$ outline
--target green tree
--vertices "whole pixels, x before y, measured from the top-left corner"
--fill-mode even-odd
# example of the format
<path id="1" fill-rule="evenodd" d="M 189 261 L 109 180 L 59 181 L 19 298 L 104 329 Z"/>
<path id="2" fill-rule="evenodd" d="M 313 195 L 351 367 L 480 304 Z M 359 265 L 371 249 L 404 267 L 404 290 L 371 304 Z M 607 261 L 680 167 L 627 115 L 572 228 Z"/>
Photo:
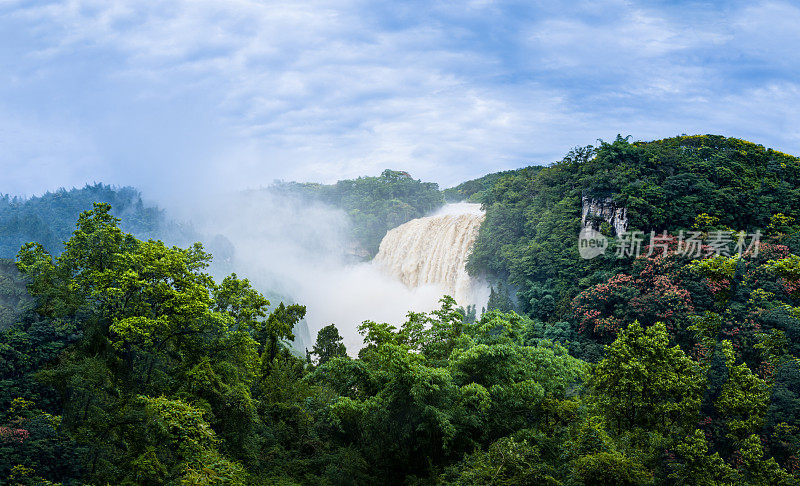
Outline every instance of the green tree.
<path id="1" fill-rule="evenodd" d="M 685 433 L 693 429 L 698 417 L 703 387 L 703 374 L 699 365 L 686 356 L 678 346 L 669 347 L 669 339 L 664 325 L 659 323 L 645 329 L 637 322 L 633 322 L 606 350 L 606 357 L 595 367 L 590 382 L 592 396 L 598 410 L 618 434 L 628 430 L 637 430 L 658 433 L 665 437 Z"/>
<path id="2" fill-rule="evenodd" d="M 731 344 L 728 340 L 721 343 L 721 348 L 725 358 L 725 363 L 728 373 L 728 378 L 723 385 L 721 394 L 716 400 L 715 405 L 721 416 L 726 422 L 728 432 L 727 436 L 736 442 L 743 441 L 762 426 L 769 399 L 770 391 L 767 383 L 752 373 L 745 363 L 735 364 L 735 355 Z"/>
<path id="3" fill-rule="evenodd" d="M 679 460 L 671 466 L 672 470 L 668 476 L 679 485 L 716 486 L 732 486 L 738 484 L 740 479 L 736 471 L 727 464 L 718 453 L 709 454 L 707 441 L 704 433 L 700 429 L 696 431 L 674 447 Z"/>
<path id="4" fill-rule="evenodd" d="M 81 445 L 88 448 L 85 481 L 118 483 L 143 471 L 154 474 L 134 480 L 154 483 L 175 482 L 181 477 L 203 477 L 219 465 L 220 478 L 210 482 L 233 482 L 240 468 L 221 455 L 216 445 L 236 456 L 253 457 L 253 433 L 259 422 L 249 388 L 257 376 L 259 352 L 267 340 L 274 352 L 276 338 L 286 336 L 299 309 L 282 307 L 265 320 L 267 301 L 250 287 L 249 282 L 230 276 L 218 287 L 203 270 L 211 259 L 199 243 L 185 249 L 165 246 L 161 241 L 141 241 L 121 231 L 107 204 L 96 204 L 93 210 L 82 213 L 72 238 L 65 243 L 65 249 L 55 260 L 38 244 L 25 245 L 19 252 L 18 268 L 30 279 L 29 291 L 40 302 L 39 313 L 49 318 L 75 324 L 79 339 L 53 367 L 41 370 L 37 376 L 61 395 L 63 406 L 63 428 Z M 198 439 L 193 434 L 170 437 L 142 436 L 143 414 L 165 420 L 163 428 L 173 435 L 176 426 L 169 420 L 194 420 L 192 427 L 209 438 L 193 458 L 186 454 L 172 460 L 173 450 L 196 446 Z M 210 420 L 196 418 L 202 413 L 183 401 L 187 398 L 203 406 Z M 209 421 L 218 431 L 210 430 Z"/>
<path id="5" fill-rule="evenodd" d="M 538 448 L 524 440 L 516 440 L 512 437 L 506 437 L 495 442 L 485 451 L 479 450 L 466 456 L 463 461 L 450 468 L 439 478 L 442 483 L 466 486 L 480 484 L 509 485 L 533 484 L 542 485 L 555 485 L 563 484 L 554 477 L 557 473 L 552 466 L 543 461 L 541 454 Z"/>
<path id="6" fill-rule="evenodd" d="M 306 311 L 306 307 L 298 304 L 293 304 L 286 306 L 282 301 L 269 315 L 265 321 L 258 327 L 255 333 L 256 338 L 261 344 L 259 349 L 262 359 L 262 370 L 268 370 L 275 358 L 277 357 L 281 340 L 294 340 L 293 330 L 295 326 L 300 320 L 304 318 Z"/>
<path id="7" fill-rule="evenodd" d="M 778 465 L 774 458 L 770 457 L 764 457 L 764 452 L 760 438 L 754 434 L 747 438 L 742 442 L 742 446 L 739 452 L 741 459 L 744 483 L 755 486 L 784 485 L 797 484 L 797 478 L 791 476 Z"/>
<path id="8" fill-rule="evenodd" d="M 335 325 L 331 325 L 324 327 L 318 332 L 316 342 L 310 354 L 317 356 L 317 363 L 321 365 L 333 358 L 340 357 L 342 358 L 347 356 L 345 345 L 343 343 L 343 339 Z"/>
<path id="9" fill-rule="evenodd" d="M 204 419 L 202 411 L 179 400 L 138 396 L 134 405 L 143 407 L 142 422 L 134 423 L 135 428 L 131 433 L 140 439 L 131 443 L 131 460 L 127 479 L 137 484 L 214 484 L 245 485 L 246 474 L 241 466 L 222 457 L 216 449 L 218 442 L 215 432 Z"/>

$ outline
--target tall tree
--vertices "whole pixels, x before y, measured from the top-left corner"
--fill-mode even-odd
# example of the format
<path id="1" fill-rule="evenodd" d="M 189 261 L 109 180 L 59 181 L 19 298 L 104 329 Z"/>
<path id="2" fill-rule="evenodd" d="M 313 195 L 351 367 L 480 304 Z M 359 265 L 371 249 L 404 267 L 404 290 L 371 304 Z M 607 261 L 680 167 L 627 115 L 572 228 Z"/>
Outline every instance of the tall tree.
<path id="1" fill-rule="evenodd" d="M 347 357 L 346 347 L 343 343 L 343 339 L 338 330 L 333 323 L 328 326 L 324 327 L 318 332 L 316 341 L 311 354 L 317 357 L 317 364 L 321 365 L 333 358 L 338 357 Z"/>
<path id="2" fill-rule="evenodd" d="M 638 322 L 633 322 L 606 350 L 606 357 L 595 367 L 590 383 L 597 409 L 605 417 L 612 429 L 619 434 L 626 430 L 639 430 L 659 433 L 663 436 L 685 433 L 693 429 L 698 417 L 704 378 L 700 366 L 685 355 L 678 346 L 669 347 L 669 339 L 664 324 L 658 323 L 645 330 Z"/>

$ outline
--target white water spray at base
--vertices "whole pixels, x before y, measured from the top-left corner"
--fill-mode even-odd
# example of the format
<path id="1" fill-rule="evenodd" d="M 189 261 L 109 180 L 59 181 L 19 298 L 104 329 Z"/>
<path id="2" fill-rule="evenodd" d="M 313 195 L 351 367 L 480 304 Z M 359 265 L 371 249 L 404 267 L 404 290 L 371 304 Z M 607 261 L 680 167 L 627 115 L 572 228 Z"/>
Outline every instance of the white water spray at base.
<path id="1" fill-rule="evenodd" d="M 470 283 L 463 266 L 466 261 L 465 248 L 469 248 L 474 237 L 460 240 L 454 236 L 450 244 L 441 244 L 435 259 L 444 263 L 455 259 L 458 272 L 438 272 L 449 277 L 434 277 L 437 272 L 425 272 L 428 276 L 412 280 L 403 277 L 402 271 L 397 277 L 376 261 L 348 264 L 344 254 L 349 245 L 347 216 L 343 211 L 299 199 L 280 197 L 265 191 L 216 198 L 197 205 L 192 219 L 202 233 L 225 235 L 235 249 L 234 270 L 241 276 L 249 278 L 260 290 L 292 297 L 288 302 L 297 302 L 307 307 L 306 320 L 312 346 L 318 329 L 334 323 L 344 338 L 349 353 L 354 356 L 363 345 L 362 337 L 357 331 L 359 324 L 366 319 L 398 325 L 404 322 L 408 311 L 427 312 L 437 308 L 439 299 L 445 294 L 454 295 L 459 305 L 477 304 L 478 312 L 488 300 L 489 288 Z M 473 213 L 472 219 L 481 217 L 478 205 L 447 205 L 432 217 Z M 439 240 L 442 228 L 433 225 L 426 239 Z M 402 259 L 403 253 L 387 250 L 379 259 L 389 261 L 388 252 Z M 419 255 L 425 250 L 421 247 L 408 253 Z M 444 256 L 452 249 L 456 256 Z M 477 290 L 470 296 L 469 286 Z M 272 298 L 274 306 L 280 301 Z"/>

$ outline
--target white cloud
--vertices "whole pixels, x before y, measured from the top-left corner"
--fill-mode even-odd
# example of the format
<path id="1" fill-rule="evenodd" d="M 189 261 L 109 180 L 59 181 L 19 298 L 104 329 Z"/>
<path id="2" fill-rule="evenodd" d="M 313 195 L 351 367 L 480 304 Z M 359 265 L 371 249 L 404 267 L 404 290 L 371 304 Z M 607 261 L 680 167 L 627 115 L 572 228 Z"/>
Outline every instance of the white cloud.
<path id="1" fill-rule="evenodd" d="M 387 167 L 407 169 L 415 176 L 450 184 L 491 171 L 557 159 L 573 146 L 628 133 L 639 139 L 658 138 L 692 130 L 761 137 L 789 151 L 800 151 L 796 136 L 775 134 L 793 117 L 780 102 L 792 101 L 800 39 L 794 26 L 800 15 L 792 4 L 772 2 L 742 7 L 665 6 L 617 1 L 524 7 L 484 1 L 404 4 L 345 1 L 264 2 L 208 0 L 161 2 L 70 0 L 29 7 L 5 3 L 10 14 L 0 24 L 19 25 L 26 36 L 0 62 L 9 81 L 0 96 L 22 100 L 13 109 L 30 111 L 28 119 L 46 120 L 39 129 L 50 132 L 68 125 L 81 132 L 86 154 L 59 152 L 48 144 L 23 147 L 25 140 L 13 141 L 17 158 L 50 158 L 72 166 L 100 156 L 117 181 L 173 190 L 182 176 L 188 185 L 225 184 L 230 187 L 259 186 L 280 178 L 328 181 L 378 172 Z M 748 116 L 754 92 L 772 93 L 758 98 L 776 110 L 758 126 Z M 64 92 L 53 104 L 38 100 L 55 88 Z"/>
<path id="2" fill-rule="evenodd" d="M 740 58 L 748 58 L 760 61 L 762 68 L 772 70 L 777 67 L 790 68 L 797 75 L 797 69 L 800 64 L 800 31 L 797 27 L 800 23 L 800 5 L 784 2 L 764 2 L 753 5 L 749 5 L 735 16 L 730 28 L 734 35 L 732 43 L 735 47 L 734 52 L 739 54 Z"/>

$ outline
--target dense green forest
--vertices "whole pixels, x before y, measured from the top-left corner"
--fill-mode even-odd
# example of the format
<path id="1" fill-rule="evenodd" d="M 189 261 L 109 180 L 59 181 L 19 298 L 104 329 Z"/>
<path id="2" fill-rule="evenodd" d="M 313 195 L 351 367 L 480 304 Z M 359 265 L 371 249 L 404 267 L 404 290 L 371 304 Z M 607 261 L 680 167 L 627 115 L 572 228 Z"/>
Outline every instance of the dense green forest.
<path id="1" fill-rule="evenodd" d="M 21 245 L 31 241 L 39 242 L 51 253 L 60 252 L 64 241 L 69 238 L 74 228 L 74 222 L 81 212 L 92 208 L 93 202 L 105 202 L 111 204 L 115 215 L 124 217 L 123 228 L 129 232 L 148 237 L 162 233 L 166 222 L 163 210 L 157 207 L 144 204 L 140 193 L 132 187 L 117 188 L 102 184 L 96 184 L 69 190 L 64 189 L 29 198 L 13 197 L 9 195 L 0 195 L 0 258 L 14 258 Z"/>
<path id="2" fill-rule="evenodd" d="M 483 203 L 486 197 L 490 194 L 492 189 L 500 180 L 514 175 L 524 170 L 534 173 L 545 168 L 542 166 L 530 166 L 523 169 L 505 171 L 488 174 L 477 179 L 466 181 L 456 186 L 442 190 L 443 195 L 446 201 L 451 202 L 455 202 L 466 201 L 476 203 Z"/>
<path id="3" fill-rule="evenodd" d="M 527 168 L 507 173 L 493 184 L 482 199 L 487 213 L 468 268 L 474 274 L 488 274 L 507 283 L 507 288 L 515 290 L 519 310 L 539 319 L 557 321 L 569 313 L 573 297 L 589 285 L 599 283 L 622 271 L 629 271 L 632 259 L 618 260 L 612 252 L 601 258 L 583 261 L 578 254 L 576 242 L 581 226 L 582 198 L 611 199 L 617 207 L 626 207 L 630 231 L 678 234 L 680 230 L 769 230 L 794 235 L 800 215 L 800 163 L 797 158 L 746 141 L 718 136 L 683 136 L 652 142 L 631 143 L 620 137 L 612 143 L 574 149 L 562 160 L 543 170 Z M 791 235 L 783 243 L 797 251 L 798 239 Z"/>
<path id="4" fill-rule="evenodd" d="M 788 485 L 800 482 L 800 265 L 796 237 L 800 207 L 800 159 L 736 139 L 702 135 L 635 144 L 623 139 L 575 150 L 550 167 L 513 170 L 460 188 L 460 196 L 482 202 L 488 213 L 470 262 L 471 272 L 490 275 L 497 284 L 488 313 L 470 319 L 446 296 L 437 311 L 410 314 L 400 326 L 366 320 L 359 328 L 365 343 L 357 356 L 348 356 L 336 326 L 324 327 L 305 359 L 291 355 L 286 344 L 306 309 L 300 305 L 271 305 L 245 278 L 235 275 L 216 281 L 205 272 L 211 258 L 201 245 L 170 247 L 157 240 L 143 241 L 125 232 L 107 203 L 83 212 L 62 249 L 27 243 L 16 254 L 16 264 L 0 263 L 0 475 L 10 484 L 318 484 Z M 581 259 L 577 247 L 583 197 L 612 201 L 627 210 L 630 230 L 667 232 L 665 246 L 637 257 Z M 365 188 L 408 184 L 417 210 L 427 213 L 444 199 L 401 173 L 384 173 L 383 177 L 346 181 L 356 202 L 338 202 L 339 207 L 356 206 L 379 196 Z M 711 252 L 713 233 L 762 230 L 759 248 Z M 679 250 L 678 231 L 698 231 L 703 251 L 694 259 Z M 288 185 L 283 190 L 334 192 L 333 186 Z M 373 210 L 383 215 L 393 204 Z M 614 236 L 600 221 L 600 230 Z"/>
<path id="5" fill-rule="evenodd" d="M 27 291 L 27 286 L 26 282 L 19 273 L 14 260 L 0 259 L 0 329 L 7 327 L 15 323 L 28 311 L 33 309 L 34 303 Z"/>
<path id="6" fill-rule="evenodd" d="M 279 182 L 268 189 L 283 195 L 293 195 L 320 201 L 334 206 L 346 211 L 352 223 L 352 235 L 367 257 L 372 257 L 377 253 L 380 243 L 387 231 L 412 219 L 420 217 L 435 210 L 444 204 L 444 198 L 436 183 L 424 182 L 414 179 L 406 172 L 386 169 L 379 177 L 361 177 L 349 180 L 343 180 L 331 185 L 313 183 Z"/>

